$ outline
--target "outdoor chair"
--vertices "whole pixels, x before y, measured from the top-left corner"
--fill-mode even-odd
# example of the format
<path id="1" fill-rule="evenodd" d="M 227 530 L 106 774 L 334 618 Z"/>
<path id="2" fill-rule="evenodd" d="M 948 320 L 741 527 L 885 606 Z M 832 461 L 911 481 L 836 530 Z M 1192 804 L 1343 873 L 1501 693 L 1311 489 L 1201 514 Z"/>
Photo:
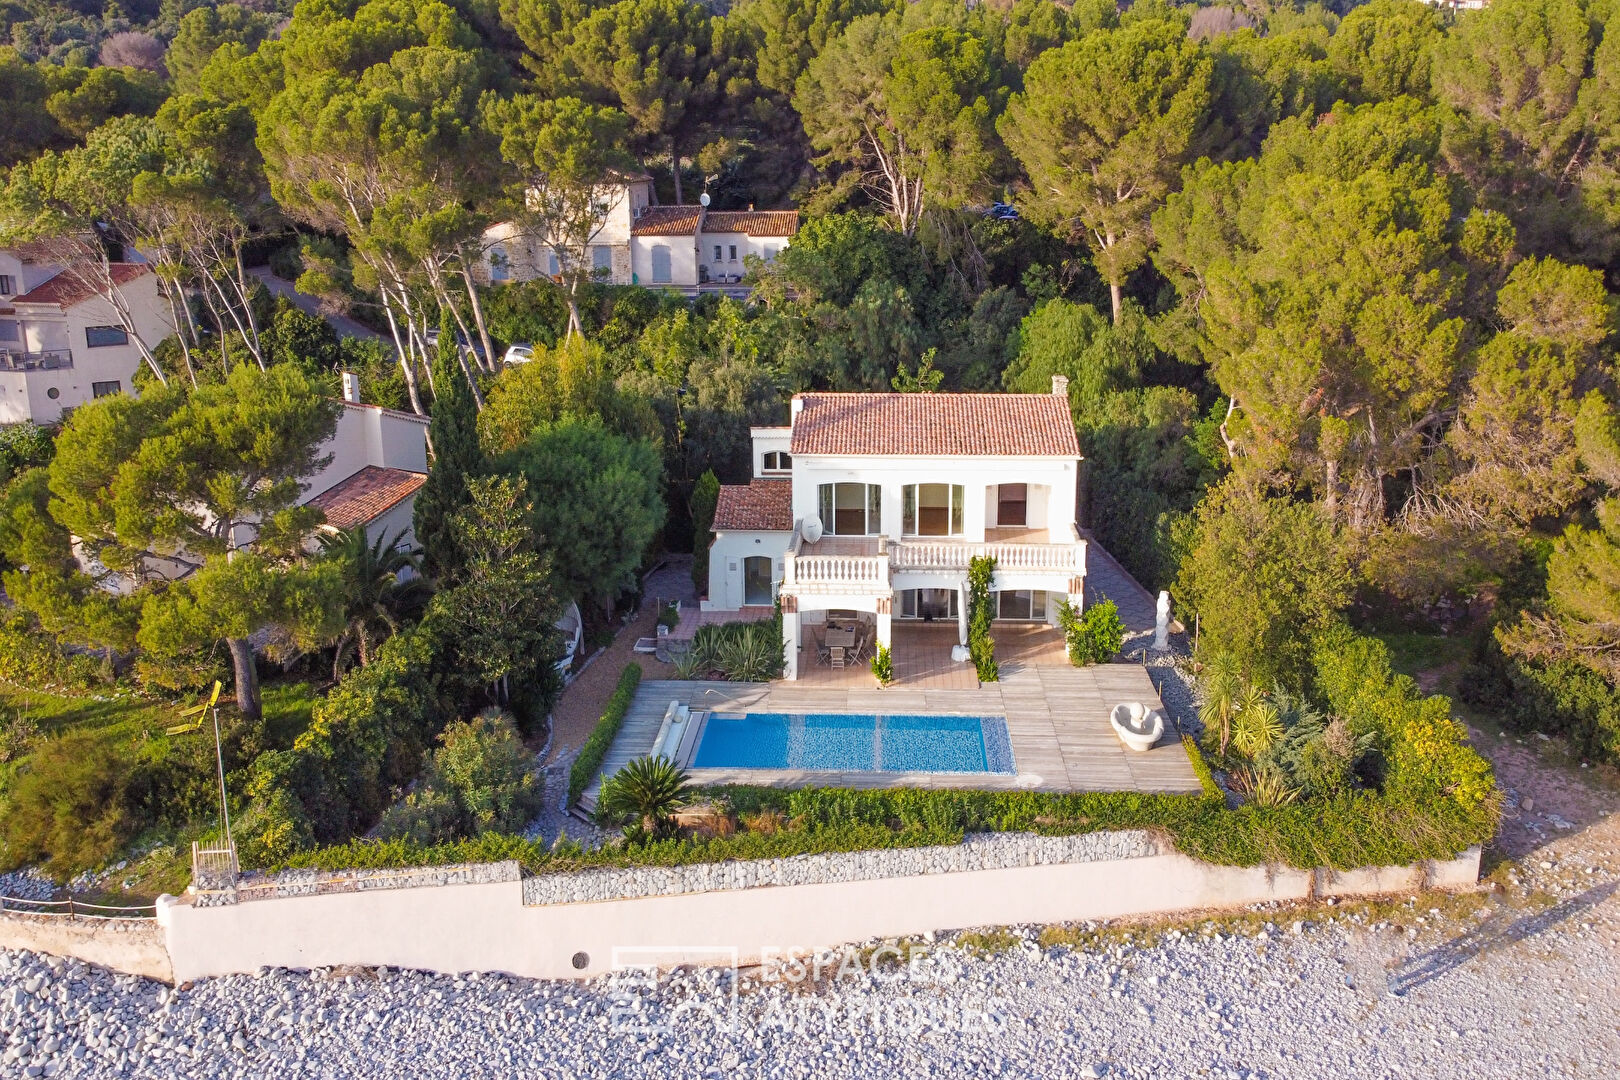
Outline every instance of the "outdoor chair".
<path id="1" fill-rule="evenodd" d="M 833 668 L 842 669 L 845 665 L 845 648 L 841 646 L 834 646 L 830 648 L 830 663 Z"/>
<path id="2" fill-rule="evenodd" d="M 827 664 L 830 660 L 830 651 L 828 646 L 818 643 L 817 648 L 817 659 L 819 664 Z"/>

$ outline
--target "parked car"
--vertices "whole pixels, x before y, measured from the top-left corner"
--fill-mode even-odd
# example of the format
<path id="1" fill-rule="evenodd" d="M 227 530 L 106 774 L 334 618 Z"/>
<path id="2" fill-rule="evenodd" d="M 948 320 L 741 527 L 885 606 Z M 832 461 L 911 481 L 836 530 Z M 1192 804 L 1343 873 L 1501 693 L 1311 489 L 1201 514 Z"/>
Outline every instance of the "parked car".
<path id="1" fill-rule="evenodd" d="M 504 356 L 504 362 L 508 365 L 522 364 L 532 361 L 534 354 L 533 344 L 527 343 L 515 343 L 509 347 Z"/>
<path id="2" fill-rule="evenodd" d="M 465 334 L 458 329 L 455 333 L 456 340 L 463 350 L 482 359 L 483 353 L 482 343 L 476 341 L 470 342 Z M 436 327 L 430 327 L 426 333 L 426 343 L 430 349 L 437 350 L 441 331 Z"/>

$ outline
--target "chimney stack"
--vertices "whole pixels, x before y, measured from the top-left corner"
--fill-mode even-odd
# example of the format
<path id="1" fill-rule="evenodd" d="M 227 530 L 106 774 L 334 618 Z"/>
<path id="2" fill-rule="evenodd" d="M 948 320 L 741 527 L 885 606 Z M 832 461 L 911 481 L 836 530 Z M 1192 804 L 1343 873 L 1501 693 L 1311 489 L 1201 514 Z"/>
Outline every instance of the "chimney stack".
<path id="1" fill-rule="evenodd" d="M 342 391 L 342 398 L 346 403 L 361 404 L 359 377 L 356 372 L 345 371 L 341 373 Z"/>
<path id="2" fill-rule="evenodd" d="M 796 395 L 791 399 L 790 406 L 790 427 L 802 411 L 804 403 L 802 396 Z"/>
<path id="3" fill-rule="evenodd" d="M 1057 396 L 1067 398 L 1068 385 L 1069 381 L 1068 377 L 1063 375 L 1052 375 L 1052 393 Z"/>

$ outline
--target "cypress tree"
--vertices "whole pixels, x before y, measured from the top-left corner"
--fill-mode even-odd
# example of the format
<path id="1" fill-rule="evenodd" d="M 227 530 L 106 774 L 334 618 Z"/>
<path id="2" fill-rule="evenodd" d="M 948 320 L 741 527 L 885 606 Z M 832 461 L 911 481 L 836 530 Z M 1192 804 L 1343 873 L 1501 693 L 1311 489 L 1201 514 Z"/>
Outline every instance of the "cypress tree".
<path id="1" fill-rule="evenodd" d="M 718 499 L 720 486 L 714 471 L 708 470 L 699 477 L 694 486 L 689 502 L 693 527 L 693 554 L 692 577 L 697 596 L 702 597 L 708 595 L 709 549 L 713 540 L 712 525 Z"/>
<path id="2" fill-rule="evenodd" d="M 457 576 L 464 561 L 450 521 L 469 504 L 469 480 L 485 473 L 487 464 L 478 440 L 476 403 L 462 364 L 455 353 L 459 346 L 453 327 L 446 319 L 441 326 L 438 355 L 434 364 L 435 397 L 430 410 L 430 434 L 434 457 L 427 480 L 416 496 L 413 521 L 415 537 L 422 550 L 424 570 L 442 583 Z"/>

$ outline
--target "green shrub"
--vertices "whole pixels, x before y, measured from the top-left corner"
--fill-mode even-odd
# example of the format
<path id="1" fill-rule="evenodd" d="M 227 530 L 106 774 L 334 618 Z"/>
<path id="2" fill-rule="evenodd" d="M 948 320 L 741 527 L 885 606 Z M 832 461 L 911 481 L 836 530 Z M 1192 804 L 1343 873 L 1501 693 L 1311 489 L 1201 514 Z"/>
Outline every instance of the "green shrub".
<path id="1" fill-rule="evenodd" d="M 1058 625 L 1065 633 L 1069 660 L 1076 666 L 1110 662 L 1118 655 L 1124 643 L 1126 628 L 1113 601 L 1103 600 L 1087 607 L 1082 615 L 1078 615 L 1067 599 L 1059 601 Z"/>
<path id="2" fill-rule="evenodd" d="M 979 682 L 994 682 L 999 680 L 998 666 L 994 656 L 994 642 L 991 636 L 991 624 L 994 617 L 990 587 L 994 575 L 996 560 L 988 556 L 977 556 L 970 559 L 968 574 L 968 623 L 968 645 Z"/>
<path id="3" fill-rule="evenodd" d="M 879 644 L 870 662 L 871 669 L 877 682 L 882 686 L 888 686 L 893 680 L 893 669 L 891 649 L 886 645 Z"/>
<path id="4" fill-rule="evenodd" d="M 1620 691 L 1588 666 L 1570 660 L 1532 661 L 1504 655 L 1492 641 L 1485 663 L 1470 666 L 1460 684 L 1465 702 L 1498 711 L 1516 729 L 1567 738 L 1576 755 L 1620 765 Z"/>
<path id="5" fill-rule="evenodd" d="M 679 624 L 680 615 L 674 602 L 662 606 L 657 619 L 657 625 L 673 630 Z"/>
<path id="6" fill-rule="evenodd" d="M 311 722 L 289 749 L 265 752 L 252 764 L 245 789 L 251 807 L 238 832 L 243 855 L 263 859 L 285 856 L 289 842 L 336 842 L 369 829 L 393 799 L 393 791 L 415 779 L 422 766 L 425 752 L 453 714 L 449 698 L 461 699 L 466 687 L 460 683 L 447 686 L 455 659 L 440 630 L 429 621 L 397 632 L 381 645 L 370 665 L 348 672 L 326 698 L 315 705 Z"/>
<path id="7" fill-rule="evenodd" d="M 1386 761 L 1381 794 L 1394 807 L 1424 812 L 1438 800 L 1451 800 L 1467 813 L 1486 808 L 1493 814 L 1499 800 L 1490 764 L 1468 744 L 1464 727 L 1451 716 L 1450 701 L 1441 695 L 1423 697 L 1411 678 L 1393 673 L 1387 648 L 1375 639 L 1359 635 L 1339 623 L 1318 636 L 1312 644 L 1314 694 L 1329 712 L 1344 719 L 1353 738 L 1372 734 Z"/>
<path id="8" fill-rule="evenodd" d="M 597 723 L 583 745 L 570 770 L 568 802 L 571 806 L 595 778 L 633 700 L 642 675 L 640 664 L 631 661 L 623 670 L 615 690 Z"/>
<path id="9" fill-rule="evenodd" d="M 132 768 L 129 755 L 99 732 L 75 731 L 43 743 L 18 771 L 9 793 L 9 807 L 3 821 L 4 852 L 0 854 L 0 865 L 7 868 L 37 863 L 59 881 L 107 862 L 150 822 L 141 818 L 132 790 Z"/>
<path id="10" fill-rule="evenodd" d="M 800 855 L 957 844 L 962 840 L 960 832 L 889 828 L 857 825 L 816 831 L 784 830 L 769 833 L 741 832 L 728 837 L 664 839 L 636 845 L 610 846 L 588 851 L 572 845 L 553 845 L 512 835 L 493 833 L 449 844 L 423 845 L 404 840 L 382 841 L 362 840 L 298 853 L 261 867 L 269 871 L 306 868 L 326 870 L 379 869 L 517 860 L 529 873 L 562 872 L 606 866 L 674 866 L 742 859 L 786 858 Z"/>
<path id="11" fill-rule="evenodd" d="M 532 769 L 533 757 L 524 747 L 510 716 L 490 708 L 469 721 L 450 724 L 440 736 L 441 746 L 432 752 L 418 790 L 384 814 L 375 831 L 383 838 L 408 837 L 419 842 L 438 843 L 491 831 L 520 831 L 542 807 L 543 793 Z"/>
<path id="12" fill-rule="evenodd" d="M 14 610 L 0 618 L 0 680 L 30 689 L 43 690 L 62 689 L 81 691 L 107 685 L 109 673 L 104 659 L 89 654 L 68 652 L 30 616 Z"/>

